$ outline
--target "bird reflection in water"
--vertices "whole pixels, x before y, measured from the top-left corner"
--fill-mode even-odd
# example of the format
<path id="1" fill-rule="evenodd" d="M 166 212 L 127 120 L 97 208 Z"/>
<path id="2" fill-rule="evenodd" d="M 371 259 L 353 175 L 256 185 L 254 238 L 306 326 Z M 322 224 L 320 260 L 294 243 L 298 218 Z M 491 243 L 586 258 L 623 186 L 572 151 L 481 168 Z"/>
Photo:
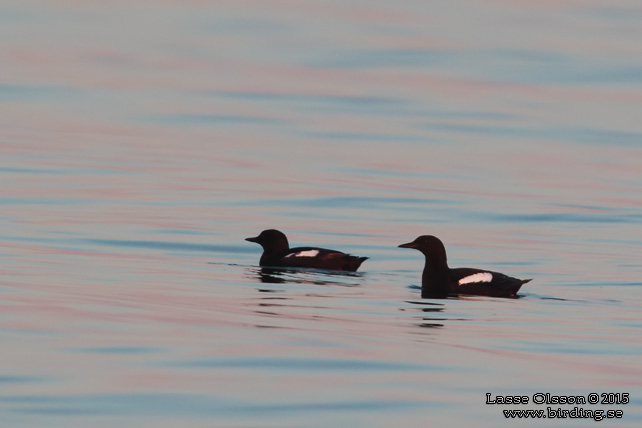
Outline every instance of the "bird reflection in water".
<path id="1" fill-rule="evenodd" d="M 353 272 L 289 268 L 261 267 L 259 268 L 253 268 L 249 269 L 249 276 L 253 277 L 263 283 L 270 284 L 282 284 L 286 283 L 301 284 L 324 285 L 335 285 L 349 287 L 360 285 L 358 280 L 362 278 L 362 274 Z"/>
<path id="2" fill-rule="evenodd" d="M 445 317 L 438 317 L 436 313 L 443 313 L 445 308 L 445 304 L 441 303 L 434 303 L 423 301 L 408 301 L 406 302 L 415 305 L 419 305 L 423 307 L 415 308 L 422 312 L 421 320 L 418 324 L 419 327 L 428 328 L 442 328 L 445 324 L 436 321 L 446 321 L 449 319 Z"/>
<path id="3" fill-rule="evenodd" d="M 330 319 L 325 312 L 329 307 L 319 302 L 319 297 L 333 297 L 338 295 L 331 291 L 317 291 L 304 286 L 300 288 L 296 285 L 354 287 L 360 285 L 362 274 L 347 272 L 343 271 L 339 272 L 323 270 L 292 268 L 258 267 L 248 267 L 247 276 L 265 285 L 257 288 L 261 296 L 256 300 L 252 300 L 250 305 L 257 307 L 252 311 L 261 317 L 261 321 L 255 325 L 262 328 L 289 328 L 292 321 L 303 322 L 317 322 Z"/>

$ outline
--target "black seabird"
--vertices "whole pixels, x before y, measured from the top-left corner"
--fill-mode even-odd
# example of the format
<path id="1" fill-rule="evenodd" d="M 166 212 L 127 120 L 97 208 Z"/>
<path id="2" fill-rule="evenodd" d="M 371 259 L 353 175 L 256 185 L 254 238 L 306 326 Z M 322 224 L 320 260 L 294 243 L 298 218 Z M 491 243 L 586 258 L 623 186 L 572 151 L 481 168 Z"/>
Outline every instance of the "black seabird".
<path id="1" fill-rule="evenodd" d="M 274 229 L 269 229 L 261 232 L 261 234 L 255 237 L 246 238 L 247 241 L 260 244 L 263 248 L 263 253 L 259 261 L 260 266 L 277 267 L 311 268 L 318 269 L 355 272 L 367 257 L 359 257 L 333 250 L 314 247 L 304 247 L 290 248 L 286 235 L 279 231 Z"/>
<path id="2" fill-rule="evenodd" d="M 501 273 L 473 268 L 448 268 L 445 246 L 440 239 L 430 235 L 423 235 L 409 243 L 398 245 L 402 248 L 413 248 L 423 253 L 426 259 L 422 277 L 422 298 L 443 298 L 448 296 L 461 294 L 500 297 L 514 297 L 522 285 L 532 280 L 530 279 L 523 280 L 511 277 Z"/>

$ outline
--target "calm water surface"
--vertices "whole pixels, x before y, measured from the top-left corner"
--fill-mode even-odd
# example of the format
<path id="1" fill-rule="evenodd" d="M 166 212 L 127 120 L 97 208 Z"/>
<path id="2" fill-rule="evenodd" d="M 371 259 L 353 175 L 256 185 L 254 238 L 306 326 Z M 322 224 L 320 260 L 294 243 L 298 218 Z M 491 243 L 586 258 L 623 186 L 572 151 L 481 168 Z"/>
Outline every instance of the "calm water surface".
<path id="1" fill-rule="evenodd" d="M 642 4 L 637 1 L 452 1 L 448 2 L 280 1 L 47 2 L 7 0 L 0 5 L 0 393 L 0 427 L 396 427 L 400 426 L 509 427 L 642 426 L 642 31 Z M 443 300 L 420 299 L 421 254 L 395 247 L 422 234 L 437 234 L 446 244 L 452 266 L 483 267 L 534 280 L 523 288 L 520 300 L 471 297 Z M 317 245 L 371 257 L 354 276 L 302 271 L 267 276 L 257 267 L 261 248 L 243 240 L 267 228 L 283 229 L 293 245 Z M 622 419 L 505 419 L 503 409 L 574 409 L 569 404 L 487 405 L 485 395 L 577 395 L 628 392 L 629 404 L 580 405 L 589 410 L 622 410 Z"/>

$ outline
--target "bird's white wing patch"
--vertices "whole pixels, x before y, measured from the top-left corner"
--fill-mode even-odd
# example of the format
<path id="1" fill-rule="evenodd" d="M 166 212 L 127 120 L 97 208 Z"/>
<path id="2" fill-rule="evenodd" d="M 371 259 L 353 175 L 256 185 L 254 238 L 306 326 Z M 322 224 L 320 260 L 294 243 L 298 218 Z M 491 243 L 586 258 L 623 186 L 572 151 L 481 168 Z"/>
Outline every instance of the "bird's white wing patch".
<path id="1" fill-rule="evenodd" d="M 284 258 L 295 257 L 314 257 L 318 255 L 320 251 L 316 250 L 305 250 L 307 251 L 302 251 L 294 253 L 289 254 Z"/>
<path id="2" fill-rule="evenodd" d="M 459 285 L 470 283 L 487 282 L 491 282 L 493 277 L 492 273 L 486 272 L 480 272 L 472 275 L 470 275 L 460 279 L 458 282 Z"/>

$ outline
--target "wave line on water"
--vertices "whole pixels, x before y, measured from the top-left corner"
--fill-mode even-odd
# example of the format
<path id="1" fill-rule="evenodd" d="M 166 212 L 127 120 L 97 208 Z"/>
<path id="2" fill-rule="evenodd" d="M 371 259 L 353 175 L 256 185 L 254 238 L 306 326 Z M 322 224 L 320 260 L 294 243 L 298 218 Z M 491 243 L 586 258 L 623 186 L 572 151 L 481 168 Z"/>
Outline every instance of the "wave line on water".
<path id="1" fill-rule="evenodd" d="M 80 241 L 106 246 L 111 246 L 137 248 L 142 248 L 168 250 L 179 250 L 205 252 L 240 253 L 245 253 L 246 250 L 236 246 L 232 246 L 205 244 L 199 244 L 179 242 L 161 241 L 129 240 L 105 239 L 83 239 Z"/>

